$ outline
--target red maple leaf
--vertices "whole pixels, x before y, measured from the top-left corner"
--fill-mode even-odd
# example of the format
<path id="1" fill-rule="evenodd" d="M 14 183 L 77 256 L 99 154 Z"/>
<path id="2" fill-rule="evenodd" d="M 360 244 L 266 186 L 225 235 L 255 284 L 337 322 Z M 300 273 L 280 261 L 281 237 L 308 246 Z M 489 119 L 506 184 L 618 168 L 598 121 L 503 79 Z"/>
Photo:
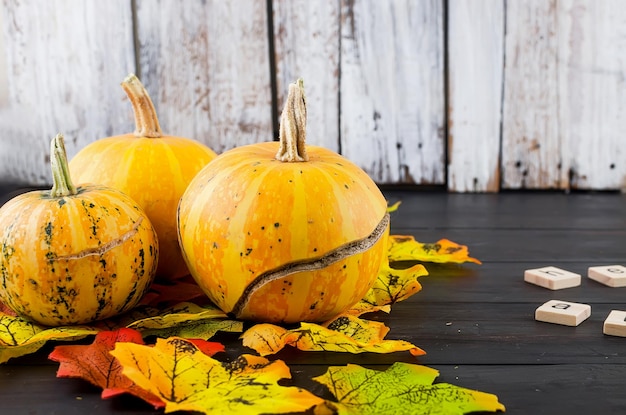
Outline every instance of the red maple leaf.
<path id="1" fill-rule="evenodd" d="M 0 302 L 0 313 L 3 313 L 10 316 L 16 316 L 16 313 L 2 302 Z"/>
<path id="2" fill-rule="evenodd" d="M 171 281 L 156 283 L 156 282 L 151 285 L 150 291 L 146 294 L 142 300 L 142 304 L 150 305 L 154 306 L 159 304 L 187 302 L 199 298 L 203 298 L 207 296 L 198 285 L 192 280 L 184 279 Z"/>
<path id="3" fill-rule="evenodd" d="M 201 351 L 208 356 L 212 356 L 219 352 L 224 352 L 225 348 L 223 344 L 216 342 L 211 342 L 201 339 L 185 339 L 192 343 Z"/>
<path id="4" fill-rule="evenodd" d="M 57 372 L 57 377 L 81 378 L 103 389 L 101 397 L 104 399 L 124 393 L 129 393 L 142 399 L 152 405 L 157 409 L 165 406 L 164 402 L 156 396 L 138 387 L 122 373 L 122 367 L 119 363 L 109 352 L 115 348 L 115 344 L 119 342 L 126 342 L 144 344 L 141 334 L 136 330 L 125 328 L 113 331 L 102 331 L 97 334 L 94 341 L 91 345 L 66 345 L 56 346 L 48 358 L 61 364 Z"/>

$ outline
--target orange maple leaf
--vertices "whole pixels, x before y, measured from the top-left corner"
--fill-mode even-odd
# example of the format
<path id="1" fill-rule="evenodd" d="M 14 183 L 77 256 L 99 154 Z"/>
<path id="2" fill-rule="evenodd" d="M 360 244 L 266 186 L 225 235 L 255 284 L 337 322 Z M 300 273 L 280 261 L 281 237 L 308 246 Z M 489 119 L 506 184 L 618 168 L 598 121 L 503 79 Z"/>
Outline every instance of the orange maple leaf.
<path id="1" fill-rule="evenodd" d="M 104 399 L 124 393 L 129 393 L 142 399 L 157 408 L 165 407 L 163 401 L 156 396 L 138 387 L 128 378 L 122 374 L 122 368 L 119 363 L 109 352 L 115 348 L 115 344 L 119 342 L 126 342 L 140 344 L 144 344 L 141 334 L 136 330 L 124 328 L 114 331 L 104 331 L 97 334 L 94 341 L 91 345 L 68 345 L 56 346 L 48 358 L 61 364 L 57 372 L 57 377 L 81 378 L 103 389 L 101 396 Z"/>
<path id="2" fill-rule="evenodd" d="M 322 325 L 302 322 L 299 328 L 289 329 L 274 325 L 263 323 L 254 325 L 242 335 L 243 345 L 254 350 L 262 356 L 273 355 L 288 345 L 303 351 L 324 351 L 358 353 L 368 352 L 379 353 L 389 353 L 401 351 L 408 351 L 415 356 L 426 354 L 423 350 L 409 342 L 400 340 L 386 340 L 385 337 L 390 329 L 382 323 L 361 319 L 353 315 L 345 314 Z"/>
<path id="3" fill-rule="evenodd" d="M 166 405 L 159 397 L 139 387 L 122 373 L 122 367 L 119 362 L 110 352 L 115 348 L 117 343 L 125 343 L 144 344 L 141 333 L 133 329 L 123 328 L 113 331 L 103 331 L 97 334 L 94 341 L 91 345 L 69 345 L 57 346 L 49 356 L 50 360 L 61 363 L 57 372 L 57 377 L 81 378 L 103 389 L 101 397 L 105 399 L 125 393 L 129 393 L 142 399 L 157 408 L 162 408 Z M 198 339 L 188 340 L 205 354 L 211 356 L 218 352 L 225 351 L 222 344 Z"/>
<path id="4" fill-rule="evenodd" d="M 182 411 L 193 411 L 205 414 L 221 414 L 240 413 L 248 415 L 257 415 L 271 413 L 290 413 L 303 411 L 322 403 L 322 399 L 305 390 L 296 387 L 279 385 L 279 380 L 291 378 L 289 368 L 280 360 L 270 361 L 259 356 L 243 355 L 228 363 L 223 363 L 205 355 L 186 339 L 172 337 L 167 339 L 157 339 L 155 347 L 151 347 L 129 343 L 118 343 L 112 353 L 124 367 L 124 373 L 140 386 L 159 396 L 166 404 L 165 412 Z"/>

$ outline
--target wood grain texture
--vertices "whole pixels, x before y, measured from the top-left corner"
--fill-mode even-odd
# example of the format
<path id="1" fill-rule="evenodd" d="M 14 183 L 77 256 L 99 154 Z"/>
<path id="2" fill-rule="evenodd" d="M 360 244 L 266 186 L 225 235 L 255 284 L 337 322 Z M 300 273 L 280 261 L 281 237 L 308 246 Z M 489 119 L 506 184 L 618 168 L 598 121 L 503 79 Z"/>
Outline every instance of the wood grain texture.
<path id="1" fill-rule="evenodd" d="M 341 8 L 340 113 L 342 153 L 362 167 L 378 183 L 444 184 L 445 180 L 443 29 L 443 2 L 402 0 L 391 2 L 371 0 L 342 0 Z"/>
<path id="2" fill-rule="evenodd" d="M 448 78 L 449 86 L 448 115 L 448 190 L 456 192 L 497 192 L 500 186 L 500 135 L 502 103 L 502 85 L 504 57 L 503 41 L 504 37 L 504 2 L 488 0 L 475 1 L 451 0 L 448 6 Z"/>
<path id="3" fill-rule="evenodd" d="M 557 0 L 530 0 L 506 2 L 506 22 L 504 90 L 502 140 L 502 187 L 506 189 L 531 188 L 541 188 L 545 189 L 566 188 L 568 184 L 567 171 L 563 167 L 561 138 L 559 130 L 557 62 L 558 32 Z"/>
<path id="4" fill-rule="evenodd" d="M 49 142 L 58 131 L 65 134 L 68 153 L 70 157 L 81 147 L 95 140 L 131 128 L 133 115 L 121 101 L 124 94 L 119 85 L 124 76 L 134 69 L 134 52 L 131 5 L 129 0 L 115 0 L 102 3 L 73 0 L 35 1 L 7 1 L 0 3 L 3 35 L 5 42 L 7 87 L 4 104 L 0 109 L 0 129 L 3 133 L 0 149 L 0 178 L 34 184 L 50 183 L 49 162 Z"/>
<path id="5" fill-rule="evenodd" d="M 613 189 L 626 188 L 626 141 L 623 136 L 626 129 L 626 58 L 623 52 L 626 48 L 626 9 L 620 0 L 589 1 L 577 0 L 560 0 L 558 14 L 559 39 L 558 48 L 559 110 L 560 132 L 564 145 L 564 159 L 569 168 L 570 186 L 576 189 Z"/>
<path id="6" fill-rule="evenodd" d="M 469 193 L 453 194 L 443 200 L 437 194 L 426 192 L 417 194 L 410 190 L 402 191 L 386 192 L 390 204 L 401 201 L 400 209 L 392 214 L 392 225 L 399 224 L 419 233 L 426 229 L 435 229 L 449 227 L 463 230 L 468 229 L 515 229 L 565 231 L 597 231 L 626 230 L 626 212 L 623 208 L 626 204 L 626 194 L 613 193 L 591 194 L 582 193 L 568 194 L 563 193 L 555 194 L 550 192 L 529 196 L 524 192 L 509 194 L 504 199 L 494 194 L 489 195 Z M 452 213 L 460 210 L 464 211 L 464 215 L 459 216 Z M 498 210 L 494 211 L 491 207 L 493 203 L 498 203 Z M 568 221 L 561 221 L 564 216 L 572 218 Z M 526 214 L 520 216 L 520 210 Z"/>
<path id="7" fill-rule="evenodd" d="M 276 66 L 277 101 L 279 115 L 282 110 L 288 89 L 288 85 L 298 78 L 303 78 L 305 87 L 307 102 L 307 143 L 322 146 L 334 151 L 339 151 L 339 64 L 340 26 L 339 17 L 340 9 L 338 0 L 320 0 L 312 2 L 307 0 L 273 0 L 274 39 Z"/>
<path id="8" fill-rule="evenodd" d="M 176 0 L 137 1 L 137 30 L 139 47 L 140 75 L 154 102 L 164 133 L 192 138 L 206 144 L 218 153 L 240 145 L 273 140 L 271 104 L 272 103 L 269 62 L 267 14 L 265 1 L 241 0 L 236 2 L 194 0 L 185 2 L 184 7 Z"/>

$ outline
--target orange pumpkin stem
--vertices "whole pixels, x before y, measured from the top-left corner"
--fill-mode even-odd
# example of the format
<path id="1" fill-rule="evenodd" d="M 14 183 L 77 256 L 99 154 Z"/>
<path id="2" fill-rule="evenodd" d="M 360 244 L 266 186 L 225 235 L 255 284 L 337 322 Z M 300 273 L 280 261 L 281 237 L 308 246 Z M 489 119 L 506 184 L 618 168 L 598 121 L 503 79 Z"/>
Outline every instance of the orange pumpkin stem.
<path id="1" fill-rule="evenodd" d="M 306 122 L 307 114 L 303 80 L 299 78 L 296 83 L 289 84 L 288 96 L 280 119 L 279 142 L 280 142 L 279 149 L 275 157 L 277 160 L 285 162 L 301 162 L 308 161 L 308 157 L 305 146 L 306 136 Z"/>
<path id="2" fill-rule="evenodd" d="M 53 185 L 50 193 L 51 197 L 62 197 L 76 194 L 77 192 L 76 188 L 72 182 L 69 171 L 66 149 L 64 143 L 64 138 L 62 134 L 58 134 L 51 140 L 51 151 L 50 158 L 53 181 Z"/>
<path id="3" fill-rule="evenodd" d="M 155 108 L 151 99 L 147 91 L 141 82 L 134 74 L 130 74 L 124 80 L 121 85 L 130 100 L 134 112 L 136 128 L 134 135 L 137 137 L 144 137 L 157 138 L 162 136 L 161 128 L 157 117 Z"/>

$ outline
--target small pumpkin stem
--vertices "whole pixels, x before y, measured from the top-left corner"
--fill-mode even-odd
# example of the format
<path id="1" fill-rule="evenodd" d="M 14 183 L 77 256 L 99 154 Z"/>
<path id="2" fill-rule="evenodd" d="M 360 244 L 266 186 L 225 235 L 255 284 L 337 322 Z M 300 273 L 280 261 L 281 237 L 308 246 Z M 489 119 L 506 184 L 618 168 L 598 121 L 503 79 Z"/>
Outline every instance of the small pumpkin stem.
<path id="1" fill-rule="evenodd" d="M 53 185 L 50 193 L 51 197 L 61 197 L 73 195 L 77 194 L 77 189 L 72 182 L 69 171 L 66 149 L 64 143 L 64 138 L 62 134 L 58 134 L 51 140 L 51 152 L 50 156 L 51 160 L 51 167 L 53 179 Z"/>
<path id="2" fill-rule="evenodd" d="M 287 162 L 301 162 L 308 161 L 308 157 L 305 146 L 306 136 L 306 122 L 307 114 L 303 80 L 299 78 L 296 83 L 290 84 L 288 95 L 280 120 L 279 143 L 280 141 L 279 149 L 275 158 L 280 161 Z"/>
<path id="3" fill-rule="evenodd" d="M 134 135 L 137 137 L 144 137 L 157 138 L 162 136 L 161 128 L 157 117 L 155 108 L 151 99 L 147 91 L 141 82 L 134 74 L 129 74 L 121 84 L 130 101 L 134 112 L 136 128 Z"/>

